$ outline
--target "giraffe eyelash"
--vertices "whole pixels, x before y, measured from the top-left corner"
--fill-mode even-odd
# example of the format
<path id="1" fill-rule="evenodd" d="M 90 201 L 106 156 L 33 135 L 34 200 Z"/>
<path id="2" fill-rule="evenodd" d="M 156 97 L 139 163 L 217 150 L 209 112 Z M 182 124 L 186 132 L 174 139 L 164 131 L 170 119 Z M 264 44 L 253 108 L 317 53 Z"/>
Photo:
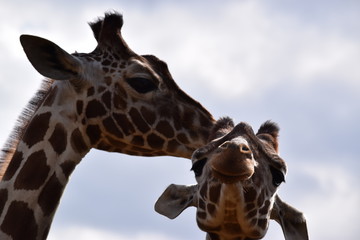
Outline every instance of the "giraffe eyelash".
<path id="1" fill-rule="evenodd" d="M 154 82 L 146 78 L 136 77 L 134 78 L 130 78 L 126 79 L 126 82 L 135 90 L 140 93 L 144 94 L 157 89 L 158 88 L 154 83 Z"/>

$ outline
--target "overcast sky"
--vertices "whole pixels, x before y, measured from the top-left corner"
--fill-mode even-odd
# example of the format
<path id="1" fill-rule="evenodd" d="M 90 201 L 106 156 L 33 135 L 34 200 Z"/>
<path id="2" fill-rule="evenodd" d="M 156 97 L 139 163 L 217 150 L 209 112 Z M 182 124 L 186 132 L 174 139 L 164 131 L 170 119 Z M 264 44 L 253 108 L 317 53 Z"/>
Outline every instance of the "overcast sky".
<path id="1" fill-rule="evenodd" d="M 22 33 L 37 35 L 51 40 L 69 52 L 90 52 L 97 46 L 87 22 L 103 16 L 105 11 L 116 10 L 123 13 L 125 22 L 122 32 L 125 39 L 131 48 L 139 54 L 153 54 L 166 61 L 174 78 L 180 87 L 200 102 L 217 118 L 228 115 L 237 122 L 246 121 L 256 130 L 262 122 L 271 119 L 279 123 L 281 128 L 280 143 L 281 156 L 287 161 L 289 172 L 279 192 L 282 199 L 306 213 L 310 239 L 329 240 L 342 239 L 355 240 L 359 238 L 360 190 L 360 126 L 360 2 L 356 0 L 331 1 L 291 0 L 265 1 L 250 0 L 192 1 L 131 0 L 35 1 L 0 0 L 0 144 L 5 142 L 20 112 L 40 85 L 42 77 L 34 70 L 23 52 L 18 39 Z M 189 160 L 169 157 L 153 158 L 134 157 L 113 153 L 108 153 L 92 150 L 75 170 L 66 189 L 49 235 L 50 240 L 70 239 L 83 240 L 107 239 L 112 240 L 191 240 L 204 239 L 205 234 L 196 228 L 195 209 L 188 209 L 175 220 L 170 220 L 156 213 L 152 207 L 162 191 L 171 183 L 182 184 L 195 184 Z M 282 232 L 276 223 L 272 223 L 265 239 L 283 239 Z"/>

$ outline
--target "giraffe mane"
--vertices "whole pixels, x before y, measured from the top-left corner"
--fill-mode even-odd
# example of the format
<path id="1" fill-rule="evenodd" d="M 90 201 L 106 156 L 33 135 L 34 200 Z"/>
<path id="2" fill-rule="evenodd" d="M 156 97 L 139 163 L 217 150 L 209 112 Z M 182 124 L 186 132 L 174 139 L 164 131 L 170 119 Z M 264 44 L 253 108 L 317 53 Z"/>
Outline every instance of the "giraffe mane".
<path id="1" fill-rule="evenodd" d="M 0 152 L 0 181 L 2 178 L 7 168 L 11 161 L 16 149 L 20 139 L 21 139 L 27 127 L 35 112 L 43 102 L 54 80 L 48 79 L 44 79 L 40 87 L 36 93 L 31 99 L 23 110 L 19 116 L 13 129 L 3 147 Z"/>

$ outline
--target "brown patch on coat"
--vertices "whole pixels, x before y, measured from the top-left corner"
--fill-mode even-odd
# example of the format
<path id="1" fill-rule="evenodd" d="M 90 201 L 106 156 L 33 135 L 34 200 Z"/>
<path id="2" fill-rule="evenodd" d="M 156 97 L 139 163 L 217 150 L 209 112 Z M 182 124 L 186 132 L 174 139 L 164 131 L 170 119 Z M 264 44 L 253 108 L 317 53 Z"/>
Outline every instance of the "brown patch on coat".
<path id="1" fill-rule="evenodd" d="M 8 190 L 6 189 L 1 189 L 0 192 L 0 213 L 2 213 L 6 203 L 8 199 Z"/>
<path id="2" fill-rule="evenodd" d="M 168 142 L 166 151 L 172 153 L 176 152 L 179 146 L 181 145 L 177 140 L 173 139 L 174 140 L 171 140 Z"/>
<path id="3" fill-rule="evenodd" d="M 50 168 L 47 164 L 47 160 L 45 152 L 41 150 L 31 154 L 26 160 L 17 177 L 14 184 L 14 188 L 16 189 L 35 190 L 41 187 L 44 183 L 49 174 Z"/>
<path id="4" fill-rule="evenodd" d="M 133 123 L 134 123 L 138 130 L 144 133 L 148 132 L 150 129 L 149 125 L 147 123 L 143 118 L 141 114 L 140 114 L 136 108 L 132 108 L 129 112 L 129 114 L 131 118 Z"/>
<path id="5" fill-rule="evenodd" d="M 220 184 L 215 186 L 214 186 L 210 188 L 209 193 L 209 197 L 211 202 L 216 203 L 218 202 L 220 197 L 221 186 Z"/>
<path id="6" fill-rule="evenodd" d="M 111 109 L 111 94 L 110 92 L 106 92 L 102 95 L 101 99 L 107 108 L 107 109 Z"/>
<path id="7" fill-rule="evenodd" d="M 83 101 L 79 100 L 76 102 L 76 104 L 77 114 L 80 115 L 82 114 L 83 110 L 83 104 L 84 106 Z"/>
<path id="8" fill-rule="evenodd" d="M 82 134 L 79 129 L 76 129 L 72 132 L 71 137 L 71 145 L 73 149 L 77 152 L 82 154 L 88 151 L 88 148 L 86 144 L 82 135 Z"/>
<path id="9" fill-rule="evenodd" d="M 165 140 L 159 136 L 153 133 L 152 132 L 149 136 L 148 134 L 147 141 L 148 143 L 151 148 L 156 149 L 162 149 L 165 142 Z"/>
<path id="10" fill-rule="evenodd" d="M 28 146 L 30 148 L 35 144 L 42 140 L 43 140 L 44 137 L 49 127 L 49 124 L 50 118 L 52 114 L 49 112 L 45 113 L 43 113 L 35 116 L 31 122 L 29 124 L 23 137 L 23 140 Z"/>
<path id="11" fill-rule="evenodd" d="M 135 135 L 137 136 L 134 136 L 131 142 L 131 144 L 139 146 L 144 146 L 144 142 L 145 142 L 143 137 L 139 135 Z"/>
<path id="12" fill-rule="evenodd" d="M 172 126 L 170 125 L 168 121 L 162 120 L 163 121 L 159 121 L 156 127 L 156 130 L 163 135 L 168 138 L 170 138 L 174 137 L 175 133 Z"/>
<path id="13" fill-rule="evenodd" d="M 123 138 L 124 136 L 123 134 L 117 126 L 112 117 L 109 117 L 103 120 L 103 125 L 108 132 L 110 134 L 117 137 L 118 138 Z"/>
<path id="14" fill-rule="evenodd" d="M 7 212 L 1 225 L 1 230 L 5 233 L 11 236 L 13 240 L 35 240 L 37 236 L 38 229 L 36 221 L 34 215 L 33 211 L 28 207 L 27 203 L 20 201 L 15 201 L 10 204 Z"/>
<path id="15" fill-rule="evenodd" d="M 123 114 L 121 114 L 113 113 L 113 117 L 118 125 L 121 129 L 123 133 L 127 136 L 133 133 L 134 133 L 135 129 L 131 122 L 129 120 L 127 116 Z"/>
<path id="16" fill-rule="evenodd" d="M 140 111 L 141 113 L 141 114 L 147 123 L 150 125 L 154 124 L 155 120 L 156 120 L 156 116 L 155 112 L 154 112 L 150 110 L 145 107 L 141 107 Z"/>
<path id="17" fill-rule="evenodd" d="M 107 112 L 103 104 L 97 100 L 91 100 L 88 104 L 86 108 L 86 117 L 88 118 L 92 118 L 104 116 Z"/>
<path id="18" fill-rule="evenodd" d="M 86 133 L 90 140 L 90 142 L 93 146 L 94 145 L 99 141 L 101 135 L 101 131 L 99 126 L 97 125 L 89 125 L 86 129 Z"/>
<path id="19" fill-rule="evenodd" d="M 64 162 L 63 162 L 60 166 L 66 178 L 68 179 L 71 173 L 72 173 L 76 166 L 75 162 L 71 161 L 72 160 L 68 160 Z"/>
<path id="20" fill-rule="evenodd" d="M 14 175 L 20 166 L 22 161 L 23 161 L 23 156 L 22 152 L 16 151 L 15 152 L 11 160 L 3 178 L 3 181 L 6 181 L 11 179 Z"/>
<path id="21" fill-rule="evenodd" d="M 65 150 L 67 145 L 67 133 L 64 126 L 60 123 L 56 124 L 55 128 L 50 138 L 49 137 L 49 141 L 54 150 L 58 155 L 62 154 Z"/>
<path id="22" fill-rule="evenodd" d="M 257 191 L 253 188 L 248 188 L 250 189 L 246 189 L 246 191 L 244 195 L 244 199 L 246 203 L 247 201 L 247 203 L 255 201 L 257 195 Z"/>
<path id="23" fill-rule="evenodd" d="M 58 205 L 64 188 L 56 176 L 55 172 L 48 181 L 42 190 L 39 196 L 38 202 L 45 216 L 50 216 L 56 209 Z"/>

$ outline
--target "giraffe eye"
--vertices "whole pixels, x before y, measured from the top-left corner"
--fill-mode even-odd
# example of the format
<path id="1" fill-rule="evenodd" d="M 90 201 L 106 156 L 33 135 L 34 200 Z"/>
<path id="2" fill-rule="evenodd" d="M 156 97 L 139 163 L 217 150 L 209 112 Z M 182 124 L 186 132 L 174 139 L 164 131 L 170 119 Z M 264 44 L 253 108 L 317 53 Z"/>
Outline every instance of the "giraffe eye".
<path id="1" fill-rule="evenodd" d="M 194 171 L 195 175 L 195 177 L 197 177 L 201 176 L 203 169 L 207 161 L 207 158 L 202 158 L 204 159 L 201 159 L 195 162 L 192 166 L 191 170 Z"/>
<path id="2" fill-rule="evenodd" d="M 285 177 L 282 171 L 279 170 L 271 166 L 270 165 L 270 169 L 272 176 L 273 185 L 276 187 L 277 187 L 283 182 L 285 182 Z"/>
<path id="3" fill-rule="evenodd" d="M 136 77 L 134 78 L 127 78 L 126 81 L 133 89 L 140 93 L 144 94 L 154 90 L 158 88 L 157 87 L 153 81 L 146 78 Z"/>

